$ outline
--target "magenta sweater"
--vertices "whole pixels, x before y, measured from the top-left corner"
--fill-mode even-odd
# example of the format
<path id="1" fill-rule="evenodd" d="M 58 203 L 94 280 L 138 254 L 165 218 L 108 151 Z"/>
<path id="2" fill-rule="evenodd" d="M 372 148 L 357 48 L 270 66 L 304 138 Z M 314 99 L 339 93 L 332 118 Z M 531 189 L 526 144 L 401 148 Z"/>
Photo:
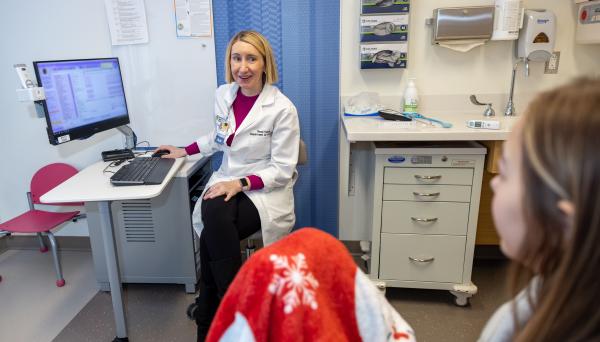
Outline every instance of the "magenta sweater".
<path id="1" fill-rule="evenodd" d="M 241 89 L 238 89 L 236 97 L 232 105 L 235 117 L 236 127 L 234 133 L 229 136 L 226 142 L 227 146 L 231 146 L 237 129 L 247 116 L 259 95 L 249 97 L 242 94 Z M 261 189 L 265 186 L 262 180 L 258 175 L 247 175 L 250 182 L 250 189 L 253 190 Z M 195 142 L 184 148 L 189 156 L 200 152 L 199 147 L 196 142 Z"/>

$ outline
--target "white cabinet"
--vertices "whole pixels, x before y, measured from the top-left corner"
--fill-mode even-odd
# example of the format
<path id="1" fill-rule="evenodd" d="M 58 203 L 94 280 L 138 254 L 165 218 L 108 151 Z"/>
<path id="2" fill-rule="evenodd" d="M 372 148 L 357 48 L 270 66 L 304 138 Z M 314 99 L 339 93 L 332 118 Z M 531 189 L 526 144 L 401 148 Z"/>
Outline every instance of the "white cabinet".
<path id="1" fill-rule="evenodd" d="M 482 177 L 486 148 L 474 142 L 439 142 L 434 144 L 404 143 L 376 143 L 373 148 L 372 207 L 372 259 L 370 273 L 371 278 L 382 286 L 437 289 L 450 290 L 456 297 L 457 305 L 466 305 L 469 297 L 476 293 L 477 288 L 471 281 L 471 275 Z"/>

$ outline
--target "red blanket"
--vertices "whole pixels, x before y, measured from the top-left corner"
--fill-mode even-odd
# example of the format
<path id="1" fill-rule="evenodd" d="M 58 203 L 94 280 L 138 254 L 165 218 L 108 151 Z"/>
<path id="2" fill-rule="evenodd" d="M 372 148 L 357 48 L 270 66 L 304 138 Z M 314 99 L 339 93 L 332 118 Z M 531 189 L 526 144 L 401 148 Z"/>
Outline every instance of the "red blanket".
<path id="1" fill-rule="evenodd" d="M 410 327 L 389 304 L 367 277 L 358 268 L 343 244 L 328 234 L 314 228 L 303 228 L 283 239 L 257 252 L 242 268 L 231 285 L 219 308 L 206 341 L 415 341 L 414 334 Z"/>

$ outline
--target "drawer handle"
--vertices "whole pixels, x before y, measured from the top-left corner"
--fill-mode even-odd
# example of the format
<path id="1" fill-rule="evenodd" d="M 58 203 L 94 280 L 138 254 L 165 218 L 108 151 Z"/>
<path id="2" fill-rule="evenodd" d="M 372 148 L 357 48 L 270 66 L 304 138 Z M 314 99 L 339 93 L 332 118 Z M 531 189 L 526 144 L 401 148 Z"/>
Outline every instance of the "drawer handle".
<path id="1" fill-rule="evenodd" d="M 414 175 L 415 178 L 419 180 L 434 180 L 441 179 L 442 176 L 440 175 L 430 176 Z"/>
<path id="2" fill-rule="evenodd" d="M 423 218 L 411 217 L 411 221 L 412 220 L 416 222 L 435 222 L 439 219 L 437 217 L 431 218 Z"/>
<path id="3" fill-rule="evenodd" d="M 409 256 L 409 260 L 416 262 L 423 263 L 428 263 L 433 262 L 435 258 L 434 257 L 424 258 L 417 258 Z"/>
<path id="4" fill-rule="evenodd" d="M 413 192 L 413 195 L 423 197 L 435 197 L 440 195 L 440 192 L 431 193 L 427 193 Z"/>

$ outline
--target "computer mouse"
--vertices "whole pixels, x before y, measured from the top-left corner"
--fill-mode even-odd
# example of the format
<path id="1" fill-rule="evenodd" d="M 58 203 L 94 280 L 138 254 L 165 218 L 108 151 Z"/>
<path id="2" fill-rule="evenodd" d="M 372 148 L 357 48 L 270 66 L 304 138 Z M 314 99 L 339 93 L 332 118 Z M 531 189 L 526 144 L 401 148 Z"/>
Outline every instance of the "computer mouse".
<path id="1" fill-rule="evenodd" d="M 161 156 L 166 155 L 170 154 L 169 150 L 161 149 L 162 150 L 158 150 L 151 155 L 151 157 L 163 157 Z"/>

